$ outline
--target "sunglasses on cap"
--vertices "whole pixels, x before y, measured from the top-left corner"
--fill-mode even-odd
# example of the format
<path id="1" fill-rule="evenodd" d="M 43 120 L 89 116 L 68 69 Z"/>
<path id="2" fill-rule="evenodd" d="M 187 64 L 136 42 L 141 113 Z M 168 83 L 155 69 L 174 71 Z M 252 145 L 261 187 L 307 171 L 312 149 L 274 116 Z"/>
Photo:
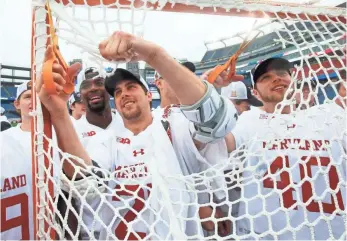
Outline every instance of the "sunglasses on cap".
<path id="1" fill-rule="evenodd" d="M 89 67 L 84 70 L 84 76 L 83 80 L 92 79 L 103 78 L 104 80 L 105 76 L 101 73 L 100 73 L 99 69 L 95 67 Z"/>
<path id="2" fill-rule="evenodd" d="M 102 73 L 101 74 L 98 68 L 94 67 L 90 67 L 84 70 L 83 79 L 80 86 L 80 90 L 84 89 L 88 89 L 92 87 L 92 85 L 94 85 L 98 87 L 104 87 L 105 77 Z"/>

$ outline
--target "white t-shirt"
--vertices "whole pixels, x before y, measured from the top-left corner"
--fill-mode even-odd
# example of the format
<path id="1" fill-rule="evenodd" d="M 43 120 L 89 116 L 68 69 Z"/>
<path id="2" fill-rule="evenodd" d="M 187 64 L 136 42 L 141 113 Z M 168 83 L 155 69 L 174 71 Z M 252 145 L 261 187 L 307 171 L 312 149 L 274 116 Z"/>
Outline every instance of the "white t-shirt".
<path id="1" fill-rule="evenodd" d="M 345 154 L 342 147 L 342 138 L 339 132 L 344 128 L 342 124 L 335 123 L 328 128 L 325 119 L 330 119 L 329 115 L 333 115 L 333 111 L 328 111 L 323 114 L 313 110 L 298 112 L 294 115 L 271 115 L 258 108 L 248 111 L 241 115 L 235 127 L 232 132 L 235 138 L 237 148 L 244 148 L 246 155 L 242 177 L 241 201 L 237 226 L 237 233 L 241 239 L 261 238 L 266 239 L 294 239 L 307 240 L 312 238 L 317 239 L 329 239 L 329 226 L 335 239 L 339 239 L 345 231 L 344 214 L 346 203 L 346 186 L 341 185 L 346 182 L 346 161 L 342 158 Z M 330 219 L 330 226 L 322 219 L 326 217 Z M 339 190 L 335 196 L 329 186 L 334 189 Z M 312 202 L 308 205 L 303 205 L 313 196 Z M 308 225 L 312 225 L 313 238 Z M 334 204 L 333 197 L 337 198 L 338 204 Z M 330 213 L 336 210 L 340 215 Z M 251 215 L 246 218 L 245 214 Z M 321 209 L 319 203 L 323 204 Z"/>
<path id="2" fill-rule="evenodd" d="M 205 168 L 204 165 L 209 166 L 214 164 L 203 158 L 193 143 L 189 130 L 189 122 L 178 109 L 171 111 L 167 119 L 162 119 L 154 115 L 153 123 L 136 136 L 127 129 L 118 130 L 115 136 L 106 141 L 99 146 L 94 148 L 91 154 L 91 158 L 97 160 L 101 158 L 113 163 L 111 178 L 108 185 L 113 194 L 106 193 L 105 198 L 108 204 L 103 207 L 102 218 L 108 226 L 101 237 L 103 239 L 113 238 L 109 235 L 115 235 L 118 239 L 123 239 L 126 234 L 125 227 L 138 233 L 143 240 L 145 236 L 150 239 L 181 238 L 171 229 L 175 224 L 188 235 L 201 234 L 201 227 L 197 215 L 197 195 L 196 191 L 189 192 L 190 188 L 194 188 L 194 179 L 185 176 L 189 174 L 198 172 Z M 224 141 L 203 150 L 204 154 L 209 158 L 209 153 L 214 152 L 214 162 L 226 161 L 227 157 L 226 149 Z M 186 221 L 190 216 L 195 221 Z M 134 195 L 142 199 L 133 199 Z M 149 236 L 150 227 L 153 231 Z M 124 219 L 116 218 L 122 215 Z M 134 213 L 129 211 L 130 206 Z M 118 210 L 116 216 L 114 209 Z M 164 126 L 168 127 L 166 132 Z M 222 157 L 224 152 L 224 159 L 217 156 Z M 146 200 L 145 203 L 139 200 Z M 109 208 L 111 204 L 113 208 Z"/>
<path id="3" fill-rule="evenodd" d="M 5 240 L 34 239 L 33 228 L 32 177 L 31 134 L 30 132 L 21 131 L 20 124 L 14 127 L 0 133 L 1 151 L 1 206 L 1 215 L 6 215 L 6 217 L 1 217 L 1 230 L 0 239 Z"/>

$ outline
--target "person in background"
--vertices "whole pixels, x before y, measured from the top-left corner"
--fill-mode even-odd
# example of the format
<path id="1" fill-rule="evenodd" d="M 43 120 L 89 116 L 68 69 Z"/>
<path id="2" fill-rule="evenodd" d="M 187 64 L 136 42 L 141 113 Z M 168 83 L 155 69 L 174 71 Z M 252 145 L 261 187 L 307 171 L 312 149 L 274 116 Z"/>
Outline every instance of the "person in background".
<path id="1" fill-rule="evenodd" d="M 347 105 L 346 90 L 347 85 L 346 70 L 344 69 L 339 71 L 340 76 L 341 78 L 339 82 L 338 80 L 335 86 L 337 93 L 335 101 L 335 103 L 343 109 L 345 109 Z"/>
<path id="2" fill-rule="evenodd" d="M 86 112 L 86 108 L 84 103 L 82 102 L 80 93 L 78 92 L 74 92 L 70 97 L 68 102 L 69 106 L 69 110 L 71 117 L 73 117 L 74 120 L 79 120 Z"/>
<path id="3" fill-rule="evenodd" d="M 178 106 L 180 104 L 178 99 L 175 93 L 166 81 L 160 76 L 158 72 L 155 72 L 155 84 L 158 90 L 158 92 L 160 96 L 160 106 L 153 110 L 153 113 L 156 114 L 162 115 L 163 114 L 166 107 L 169 107 L 173 105 L 177 105 Z M 183 62 L 182 65 L 192 72 L 194 73 L 196 69 L 195 65 L 191 62 Z"/>
<path id="4" fill-rule="evenodd" d="M 250 89 L 248 89 L 244 83 L 240 81 L 236 82 L 233 82 L 228 86 L 222 89 L 222 93 L 221 91 L 222 96 L 226 97 L 231 100 L 237 110 L 238 114 L 238 116 L 242 114 L 245 111 L 251 110 L 251 106 L 253 106 L 257 107 L 262 106 L 262 103 L 252 95 Z"/>
<path id="5" fill-rule="evenodd" d="M 303 80 L 299 80 L 296 86 L 297 90 L 295 96 L 296 104 L 296 108 L 303 110 L 307 109 L 315 105 L 316 105 L 315 96 L 317 95 L 316 90 L 317 85 L 317 81 L 313 80 L 314 81 L 308 82 Z"/>
<path id="6" fill-rule="evenodd" d="M 2 107 L 0 107 L 0 125 L 1 123 L 0 131 L 3 131 L 8 129 L 11 128 L 11 125 L 7 119 L 7 117 L 3 114 L 5 113 L 5 109 Z"/>

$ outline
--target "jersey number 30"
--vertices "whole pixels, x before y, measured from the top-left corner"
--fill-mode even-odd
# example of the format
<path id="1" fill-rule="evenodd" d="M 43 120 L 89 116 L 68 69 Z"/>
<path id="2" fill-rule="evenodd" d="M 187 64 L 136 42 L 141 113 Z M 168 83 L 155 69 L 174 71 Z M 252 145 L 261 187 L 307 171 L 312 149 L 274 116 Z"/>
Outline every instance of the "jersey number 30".
<path id="1" fill-rule="evenodd" d="M 300 175 L 301 180 L 308 179 L 300 184 L 301 186 L 303 202 L 306 204 L 306 209 L 311 212 L 320 212 L 319 203 L 314 200 L 309 201 L 313 195 L 313 191 L 312 183 L 315 182 L 311 179 L 312 177 L 312 166 L 329 166 L 330 160 L 328 157 L 321 157 L 318 159 L 315 157 L 311 157 L 307 160 L 307 156 L 302 157 L 303 162 L 299 163 Z M 277 171 L 281 171 L 279 176 L 280 180 L 276 182 L 277 189 L 288 189 L 282 193 L 283 204 L 285 208 L 289 208 L 296 204 L 296 201 L 293 197 L 294 188 L 286 188 L 294 183 L 291 181 L 290 172 L 281 169 L 289 168 L 289 160 L 287 155 L 284 161 L 282 157 L 277 157 L 270 166 L 270 173 L 274 175 Z M 337 206 L 342 210 L 344 210 L 344 206 L 340 189 L 336 194 L 337 205 L 336 205 L 333 197 L 331 194 L 331 203 L 326 203 L 322 202 L 323 213 L 332 213 L 336 210 Z M 335 166 L 330 165 L 329 170 L 327 174 L 330 187 L 330 189 L 335 191 L 337 189 L 339 181 L 337 171 Z M 272 178 L 268 177 L 268 172 L 266 172 L 264 176 L 263 186 L 266 188 L 276 188 L 274 182 Z M 297 207 L 293 208 L 297 210 Z M 320 163 L 317 161 L 320 160 Z"/>
<path id="2" fill-rule="evenodd" d="M 23 240 L 28 240 L 30 239 L 29 230 L 28 195 L 24 193 L 1 199 L 0 206 L 1 204 L 1 233 L 12 229 L 17 227 L 21 227 L 22 239 Z M 16 205 L 19 205 L 19 216 L 12 217 L 7 219 L 9 213 L 14 213 L 9 211 L 10 208 L 14 209 Z M 11 240 L 14 237 L 10 237 Z"/>

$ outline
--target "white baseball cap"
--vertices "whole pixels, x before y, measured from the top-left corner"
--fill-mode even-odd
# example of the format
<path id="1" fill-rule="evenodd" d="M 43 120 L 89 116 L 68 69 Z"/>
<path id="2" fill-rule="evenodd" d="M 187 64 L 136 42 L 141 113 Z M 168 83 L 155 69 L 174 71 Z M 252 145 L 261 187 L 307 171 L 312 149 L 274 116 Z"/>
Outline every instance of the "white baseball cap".
<path id="1" fill-rule="evenodd" d="M 69 105 L 70 106 L 76 102 L 81 102 L 81 97 L 79 92 L 73 92 L 70 97 L 68 101 Z"/>
<path id="2" fill-rule="evenodd" d="M 237 82 L 232 82 L 228 87 L 228 94 L 226 97 L 230 99 L 241 100 L 246 100 L 248 99 L 247 94 L 247 88 L 245 84 L 243 82 L 239 81 Z"/>
<path id="3" fill-rule="evenodd" d="M 2 115 L 5 111 L 6 110 L 2 107 L 0 107 L 0 112 Z"/>
<path id="4" fill-rule="evenodd" d="M 17 101 L 18 99 L 22 93 L 26 91 L 31 89 L 31 81 L 26 81 L 21 84 L 17 86 L 16 99 Z"/>

